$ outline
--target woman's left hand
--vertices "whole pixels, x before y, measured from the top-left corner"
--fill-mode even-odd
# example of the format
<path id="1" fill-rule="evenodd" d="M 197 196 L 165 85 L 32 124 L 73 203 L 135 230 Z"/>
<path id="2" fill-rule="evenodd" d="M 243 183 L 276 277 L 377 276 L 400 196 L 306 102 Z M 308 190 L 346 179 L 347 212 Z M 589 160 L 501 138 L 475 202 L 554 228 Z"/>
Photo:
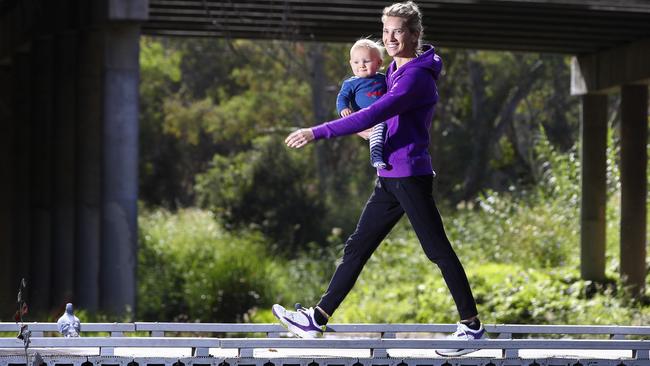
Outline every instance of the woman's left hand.
<path id="1" fill-rule="evenodd" d="M 310 128 L 304 128 L 295 131 L 288 135 L 288 136 L 285 140 L 286 145 L 291 148 L 300 148 L 304 146 L 311 141 L 314 140 L 314 134 Z"/>

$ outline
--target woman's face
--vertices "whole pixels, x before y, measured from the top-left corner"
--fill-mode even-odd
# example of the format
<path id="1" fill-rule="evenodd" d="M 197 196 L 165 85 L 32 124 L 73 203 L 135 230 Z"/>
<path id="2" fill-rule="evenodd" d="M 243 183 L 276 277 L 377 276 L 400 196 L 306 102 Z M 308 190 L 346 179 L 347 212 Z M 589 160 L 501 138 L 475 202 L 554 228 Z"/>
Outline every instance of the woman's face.
<path id="1" fill-rule="evenodd" d="M 406 26 L 406 18 L 388 16 L 384 18 L 383 27 L 383 41 L 387 54 L 392 57 L 399 57 L 408 58 L 415 57 L 415 52 L 417 41 L 419 35 L 410 31 Z"/>

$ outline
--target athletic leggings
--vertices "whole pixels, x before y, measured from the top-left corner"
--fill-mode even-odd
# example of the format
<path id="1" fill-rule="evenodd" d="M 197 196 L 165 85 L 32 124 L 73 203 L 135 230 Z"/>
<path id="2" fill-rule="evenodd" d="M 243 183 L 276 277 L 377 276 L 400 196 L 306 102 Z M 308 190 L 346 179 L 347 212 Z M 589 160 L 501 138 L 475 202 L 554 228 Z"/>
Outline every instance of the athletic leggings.
<path id="1" fill-rule="evenodd" d="M 432 194 L 433 175 L 424 175 L 401 178 L 378 178 L 373 193 L 367 202 L 354 232 L 346 241 L 343 257 L 332 278 L 326 292 L 321 299 L 318 306 L 330 315 L 334 313 L 354 285 L 363 267 L 372 254 L 405 212 L 427 257 L 439 267 L 454 300 L 461 319 L 467 319 L 477 315 L 476 305 L 464 270 L 445 233 L 440 215 L 435 204 Z"/>

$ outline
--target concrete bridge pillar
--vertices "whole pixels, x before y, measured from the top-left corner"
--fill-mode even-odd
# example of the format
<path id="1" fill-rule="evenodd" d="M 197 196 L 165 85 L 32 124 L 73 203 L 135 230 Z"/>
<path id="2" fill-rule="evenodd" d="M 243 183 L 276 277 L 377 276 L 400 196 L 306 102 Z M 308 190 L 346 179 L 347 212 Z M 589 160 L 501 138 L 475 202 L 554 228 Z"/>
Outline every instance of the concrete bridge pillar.
<path id="1" fill-rule="evenodd" d="M 103 32 L 96 28 L 90 28 L 80 32 L 78 42 L 77 101 L 77 124 L 76 143 L 77 147 L 76 198 L 75 218 L 76 228 L 76 255 L 83 259 L 78 262 L 74 282 L 75 294 L 79 307 L 94 313 L 99 309 L 99 279 L 101 236 L 101 195 L 102 103 L 102 74 Z"/>
<path id="2" fill-rule="evenodd" d="M 607 95 L 587 94 L 582 97 L 582 118 L 580 128 L 580 138 L 581 146 L 580 153 L 582 165 L 581 176 L 581 188 L 582 192 L 580 217 L 581 229 L 580 241 L 581 245 L 581 275 L 584 280 L 603 281 L 605 277 L 606 220 L 605 215 L 607 195 L 606 177 L 607 113 Z"/>
<path id="3" fill-rule="evenodd" d="M 102 204 L 102 241 L 100 283 L 102 308 L 112 313 L 123 313 L 127 310 L 134 311 L 136 291 L 135 277 L 136 273 L 137 250 L 138 137 L 139 59 L 139 41 L 140 29 L 138 24 L 117 23 L 107 25 L 105 36 L 104 72 L 103 149 L 102 165 L 103 169 Z"/>
<path id="4" fill-rule="evenodd" d="M 1 171 L 0 184 L 0 258 L 8 258 L 0 268 L 0 294 L 10 294 L 14 292 L 13 274 L 15 270 L 13 265 L 15 256 L 14 251 L 14 215 L 13 211 L 15 191 L 14 176 L 15 167 L 14 163 L 16 158 L 15 149 L 15 134 L 16 124 L 14 119 L 15 111 L 14 90 L 13 92 L 15 71 L 12 63 L 0 65 L 0 121 L 4 121 L 0 125 L 0 167 Z M 15 303 L 15 298 L 7 296 L 0 296 L 0 310 L 9 314 Z"/>
<path id="5" fill-rule="evenodd" d="M 14 268 L 14 275 L 12 279 L 13 289 L 10 293 L 16 295 L 21 277 L 29 278 L 31 262 L 30 258 L 32 253 L 31 246 L 32 228 L 31 215 L 32 211 L 31 202 L 32 193 L 30 187 L 30 177 L 32 173 L 31 158 L 33 154 L 32 129 L 32 114 L 34 105 L 32 95 L 32 83 L 31 52 L 27 50 L 21 50 L 14 55 L 13 62 L 15 74 L 13 88 L 14 92 L 15 124 L 14 138 L 15 142 L 15 159 L 12 179 L 16 188 L 13 204 L 13 232 L 12 239 L 14 260 L 11 264 Z"/>
<path id="6" fill-rule="evenodd" d="M 634 295 L 640 295 L 644 293 L 646 272 L 646 218 L 647 176 L 648 111 L 648 87 L 644 85 L 624 85 L 621 89 L 621 145 L 620 149 L 621 159 L 620 173 L 621 181 L 621 197 L 620 268 L 622 279 Z"/>
<path id="7" fill-rule="evenodd" d="M 597 120 L 603 120 L 605 113 L 605 100 L 591 100 L 590 94 L 603 94 L 621 90 L 621 154 L 620 158 L 621 194 L 620 251 L 620 272 L 623 282 L 629 286 L 635 296 L 643 294 L 646 274 L 646 209 L 647 183 L 648 85 L 650 78 L 650 39 L 645 39 L 622 46 L 592 54 L 582 55 L 573 59 L 572 66 L 571 93 L 575 95 L 582 95 L 584 104 L 593 106 L 584 109 L 583 114 L 590 110 L 601 117 L 588 117 Z M 601 265 L 583 261 L 599 261 L 601 257 L 601 237 L 604 244 L 604 229 L 601 225 L 600 217 L 604 212 L 601 208 L 604 191 L 602 184 L 605 168 L 603 163 L 602 128 L 594 125 L 595 131 L 582 131 L 583 144 L 597 144 L 591 147 L 584 145 L 582 151 L 583 203 L 581 216 L 582 274 L 585 279 L 597 279 L 602 272 L 596 268 Z M 589 124 L 583 122 L 583 130 L 592 129 Z M 595 186 L 590 186 L 590 181 L 596 182 Z M 594 249 L 596 253 L 584 253 Z M 592 172 L 599 168 L 602 172 Z M 588 153 L 586 149 L 594 149 Z"/>
<path id="8" fill-rule="evenodd" d="M 31 222 L 32 228 L 30 264 L 30 297 L 31 306 L 35 309 L 49 309 L 52 284 L 51 280 L 52 230 L 52 199 L 53 166 L 52 162 L 53 130 L 53 40 L 51 36 L 39 36 L 32 44 L 32 95 L 31 99 L 32 117 L 30 136 L 31 155 L 29 164 L 32 170 L 30 176 L 31 196 Z"/>
<path id="9" fill-rule="evenodd" d="M 75 256 L 75 230 L 75 165 L 76 145 L 75 136 L 76 124 L 76 75 L 77 61 L 76 52 L 77 42 L 76 33 L 72 31 L 65 31 L 56 35 L 54 43 L 54 106 L 53 161 L 54 169 L 53 202 L 53 221 L 52 240 L 54 249 L 52 253 L 52 303 L 54 308 L 61 307 L 68 302 L 73 302 L 74 286 L 74 278 L 77 264 L 84 260 Z"/>

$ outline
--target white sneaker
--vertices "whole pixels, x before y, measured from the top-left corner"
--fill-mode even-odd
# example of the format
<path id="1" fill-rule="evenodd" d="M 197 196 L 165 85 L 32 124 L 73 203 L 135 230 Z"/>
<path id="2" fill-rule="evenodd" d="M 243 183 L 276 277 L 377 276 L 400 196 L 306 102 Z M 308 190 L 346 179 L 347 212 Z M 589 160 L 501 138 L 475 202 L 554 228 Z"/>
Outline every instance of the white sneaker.
<path id="1" fill-rule="evenodd" d="M 315 338 L 322 337 L 325 326 L 319 326 L 314 319 L 314 308 L 305 309 L 300 307 L 295 311 L 291 311 L 276 303 L 272 308 L 272 312 L 282 325 L 295 335 L 301 338 Z"/>
<path id="2" fill-rule="evenodd" d="M 456 332 L 448 336 L 447 339 L 458 340 L 472 340 L 487 339 L 488 337 L 482 324 L 478 330 L 473 330 L 464 324 L 459 322 L 457 328 Z M 462 349 L 439 349 L 435 351 L 438 355 L 450 357 L 451 356 L 458 356 L 474 352 L 479 350 L 467 348 L 466 349 L 460 348 Z"/>

